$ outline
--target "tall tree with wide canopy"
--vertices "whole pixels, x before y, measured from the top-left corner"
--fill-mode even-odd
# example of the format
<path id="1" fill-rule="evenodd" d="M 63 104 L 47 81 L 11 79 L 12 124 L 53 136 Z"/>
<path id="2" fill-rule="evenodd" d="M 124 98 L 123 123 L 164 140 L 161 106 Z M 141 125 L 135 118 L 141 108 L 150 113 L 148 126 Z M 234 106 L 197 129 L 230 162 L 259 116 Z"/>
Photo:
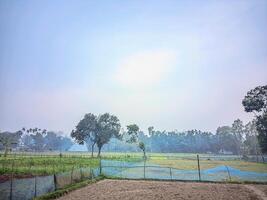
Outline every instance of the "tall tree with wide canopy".
<path id="1" fill-rule="evenodd" d="M 88 151 L 91 146 L 91 155 L 93 158 L 94 148 L 94 147 L 96 143 L 97 123 L 97 116 L 91 113 L 88 114 L 85 114 L 84 118 L 81 120 L 80 121 L 76 127 L 76 129 L 71 132 L 71 137 L 76 139 L 75 140 L 80 144 L 82 144 L 86 143 L 86 144 Z"/>
<path id="2" fill-rule="evenodd" d="M 83 119 L 80 121 L 76 127 L 76 129 L 72 131 L 71 136 L 72 137 L 80 144 L 85 144 L 83 143 L 91 144 L 92 155 L 93 157 L 93 153 L 95 144 L 97 145 L 98 149 L 98 156 L 100 156 L 103 145 L 109 142 L 112 137 L 116 138 L 121 139 L 120 130 L 121 126 L 118 118 L 115 116 L 108 113 L 103 114 L 98 116 L 98 117 L 91 113 L 85 115 Z"/>
<path id="3" fill-rule="evenodd" d="M 263 86 L 259 86 L 249 91 L 242 101 L 242 103 L 244 107 L 246 112 L 252 112 L 255 114 L 256 118 L 256 128 L 257 126 L 259 144 L 263 153 L 267 153 L 267 85 Z"/>

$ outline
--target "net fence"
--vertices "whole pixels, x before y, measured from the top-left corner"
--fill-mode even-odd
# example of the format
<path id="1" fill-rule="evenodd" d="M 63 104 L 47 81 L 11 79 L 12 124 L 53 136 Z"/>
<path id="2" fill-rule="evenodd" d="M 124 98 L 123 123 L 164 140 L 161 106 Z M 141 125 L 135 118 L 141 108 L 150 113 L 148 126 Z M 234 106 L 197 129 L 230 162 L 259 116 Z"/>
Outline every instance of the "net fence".
<path id="1" fill-rule="evenodd" d="M 29 200 L 34 198 L 56 190 L 56 189 L 60 189 L 65 187 L 70 184 L 91 178 L 91 179 L 96 177 L 100 175 L 100 168 L 80 168 L 78 169 L 73 169 L 72 171 L 64 172 L 59 173 L 47 176 L 37 176 L 29 178 L 11 178 L 7 181 L 0 183 L 0 200 Z"/>
<path id="2" fill-rule="evenodd" d="M 267 182 L 267 164 L 262 162 L 253 162 L 248 160 L 244 160 L 237 156 L 199 156 L 194 155 L 188 156 L 173 156 L 167 155 L 165 156 L 147 156 L 145 160 L 140 159 L 140 161 L 106 160 L 101 160 L 102 173 L 107 176 L 118 178 L 137 179 L 149 179 L 172 180 L 183 180 L 206 181 L 214 181 L 218 182 L 223 181 L 242 181 L 263 182 Z"/>
<path id="3" fill-rule="evenodd" d="M 43 165 L 45 161 L 54 162 L 52 166 L 46 165 L 46 172 L 56 171 L 50 175 L 40 176 L 30 176 L 26 178 L 10 177 L 7 180 L 0 182 L 0 200 L 28 200 L 56 190 L 61 189 L 73 183 L 88 179 L 94 178 L 102 174 L 108 177 L 127 179 L 147 179 L 170 180 L 210 181 L 220 182 L 227 181 L 242 181 L 267 182 L 267 165 L 265 157 L 260 158 L 256 158 L 252 156 L 245 159 L 239 156 L 210 155 L 182 154 L 155 154 L 144 157 L 140 154 L 125 154 L 118 155 L 112 154 L 103 156 L 101 160 L 93 167 L 84 166 L 79 162 L 86 162 L 79 158 L 73 157 L 59 159 L 59 166 L 56 166 L 57 160 L 52 157 L 43 161 L 44 157 L 40 162 L 38 159 L 31 163 L 31 158 L 26 163 L 26 158 L 20 159 L 18 163 L 19 167 L 13 166 L 13 161 L 2 163 L 1 168 L 3 173 L 13 171 L 18 174 L 22 170 L 29 172 L 40 172 L 39 165 Z M 66 166 L 60 166 L 60 163 L 64 161 Z M 88 162 L 91 163 L 90 159 Z"/>

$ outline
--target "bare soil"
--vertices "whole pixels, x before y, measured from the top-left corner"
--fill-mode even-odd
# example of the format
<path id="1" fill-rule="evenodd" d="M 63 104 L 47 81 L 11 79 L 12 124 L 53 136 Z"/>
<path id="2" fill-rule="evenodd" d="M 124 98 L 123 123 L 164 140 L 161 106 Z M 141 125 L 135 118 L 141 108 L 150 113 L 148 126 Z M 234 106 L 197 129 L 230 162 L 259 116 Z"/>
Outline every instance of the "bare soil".
<path id="1" fill-rule="evenodd" d="M 0 183 L 6 182 L 7 181 L 11 179 L 12 175 L 10 174 L 2 174 L 4 175 L 0 175 Z M 26 178 L 30 178 L 34 177 L 34 176 L 30 174 L 20 175 L 14 174 L 13 177 L 13 179 L 19 179 Z"/>
<path id="2" fill-rule="evenodd" d="M 150 181 L 122 180 L 104 180 L 74 191 L 58 199 L 61 200 L 88 200 L 86 199 L 95 200 L 116 200 L 120 199 L 125 200 L 156 200 L 163 199 L 192 200 L 261 200 L 266 199 L 259 194 L 263 194 L 267 189 L 267 185 L 262 185 L 256 188 L 263 192 L 262 193 L 256 192 L 252 188 L 245 185 L 237 184 L 227 184 L 207 183 L 185 182 Z"/>

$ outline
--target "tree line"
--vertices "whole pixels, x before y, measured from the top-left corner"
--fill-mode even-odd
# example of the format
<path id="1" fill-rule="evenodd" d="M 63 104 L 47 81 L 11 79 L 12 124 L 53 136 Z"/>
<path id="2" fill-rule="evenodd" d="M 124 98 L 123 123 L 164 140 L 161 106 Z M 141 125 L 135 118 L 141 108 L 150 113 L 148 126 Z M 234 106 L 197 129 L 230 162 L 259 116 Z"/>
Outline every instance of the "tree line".
<path id="1" fill-rule="evenodd" d="M 6 132 L 0 132 L 0 150 L 4 150 L 4 156 L 6 156 L 8 152 L 12 149 L 14 149 L 22 151 L 35 151 L 39 152 L 46 151 L 66 151 L 73 145 L 73 141 L 68 137 L 62 135 L 62 133 L 57 133 L 52 131 L 48 131 L 45 129 L 33 128 L 25 129 L 27 128 L 22 128 L 22 130 L 15 132 L 14 133 L 5 131 Z"/>
<path id="2" fill-rule="evenodd" d="M 104 150 L 111 151 L 137 151 L 139 147 L 142 151 L 159 152 L 194 152 L 205 153 L 209 152 L 216 153 L 231 153 L 241 155 L 267 153 L 267 86 L 259 86 L 247 93 L 242 102 L 246 112 L 253 112 L 256 116 L 254 120 L 244 125 L 240 119 L 235 120 L 231 126 L 223 126 L 218 128 L 215 134 L 208 132 L 203 132 L 199 130 L 192 130 L 184 132 L 178 132 L 174 131 L 170 132 L 162 131 L 154 131 L 154 127 L 149 127 L 148 130 L 149 134 L 147 135 L 140 131 L 138 125 L 132 124 L 127 126 L 127 131 L 122 131 L 119 119 L 115 116 L 108 113 L 97 116 L 91 113 L 85 115 L 83 119 L 78 124 L 75 129 L 71 133 L 71 137 L 75 139 L 80 144 L 86 144 L 92 155 L 93 156 L 95 144 L 98 148 L 98 156 L 99 156 L 104 145 L 107 144 Z"/>
<path id="3" fill-rule="evenodd" d="M 205 153 L 226 154 L 230 153 L 239 155 L 260 154 L 261 152 L 258 142 L 256 129 L 255 122 L 250 122 L 244 125 L 241 120 L 236 119 L 231 126 L 226 126 L 218 127 L 215 134 L 214 133 L 197 130 L 191 130 L 183 132 L 173 131 L 168 132 L 164 131 L 154 130 L 154 127 L 149 127 L 148 130 L 149 134 L 145 134 L 144 132 L 140 131 L 138 133 L 138 139 L 143 142 L 146 146 L 146 152 L 173 153 L 181 152 L 188 153 Z M 139 148 L 135 145 L 129 144 L 129 137 L 127 131 L 126 131 L 122 140 L 112 139 L 106 146 L 103 150 L 106 151 L 139 151 Z"/>
<path id="4" fill-rule="evenodd" d="M 144 134 L 136 124 L 131 124 L 126 127 L 126 131 L 122 130 L 119 119 L 114 115 L 107 113 L 98 116 L 91 113 L 85 114 L 84 118 L 80 121 L 70 135 L 78 144 L 85 144 L 93 156 L 96 146 L 100 157 L 101 150 L 110 151 L 143 151 L 145 156 L 145 151 L 154 152 L 180 152 L 205 153 L 209 152 L 214 153 L 231 153 L 241 155 L 267 153 L 267 86 L 259 86 L 247 92 L 242 102 L 246 112 L 254 112 L 255 118 L 250 122 L 245 124 L 239 119 L 235 120 L 230 126 L 222 126 L 217 128 L 216 133 L 206 132 L 198 130 L 191 130 L 184 132 L 170 131 L 170 132 L 154 130 L 152 126 L 148 128 L 148 134 Z M 12 148 L 17 148 L 21 150 L 44 151 L 50 150 L 53 151 L 57 150 L 64 151 L 68 150 L 73 144 L 71 139 L 51 131 L 49 132 L 44 129 L 34 128 L 28 129 L 24 128 L 14 133 L 6 132 L 0 132 L 0 150 L 5 149 L 5 155 Z"/>

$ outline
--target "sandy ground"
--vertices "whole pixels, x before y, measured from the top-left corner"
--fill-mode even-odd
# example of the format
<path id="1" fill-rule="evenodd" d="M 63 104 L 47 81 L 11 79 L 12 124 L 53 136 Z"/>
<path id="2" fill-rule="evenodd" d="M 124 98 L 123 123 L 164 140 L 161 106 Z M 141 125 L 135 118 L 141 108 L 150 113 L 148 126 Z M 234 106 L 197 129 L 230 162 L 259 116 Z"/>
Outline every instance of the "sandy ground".
<path id="1" fill-rule="evenodd" d="M 104 180 L 88 186 L 74 191 L 58 199 L 61 200 L 103 200 L 101 199 L 112 200 L 118 199 L 127 200 L 156 200 L 163 199 L 192 200 L 266 200 L 265 191 L 267 191 L 267 185 L 256 185 L 225 184 L 205 183 L 181 182 L 146 181 L 124 180 Z"/>

